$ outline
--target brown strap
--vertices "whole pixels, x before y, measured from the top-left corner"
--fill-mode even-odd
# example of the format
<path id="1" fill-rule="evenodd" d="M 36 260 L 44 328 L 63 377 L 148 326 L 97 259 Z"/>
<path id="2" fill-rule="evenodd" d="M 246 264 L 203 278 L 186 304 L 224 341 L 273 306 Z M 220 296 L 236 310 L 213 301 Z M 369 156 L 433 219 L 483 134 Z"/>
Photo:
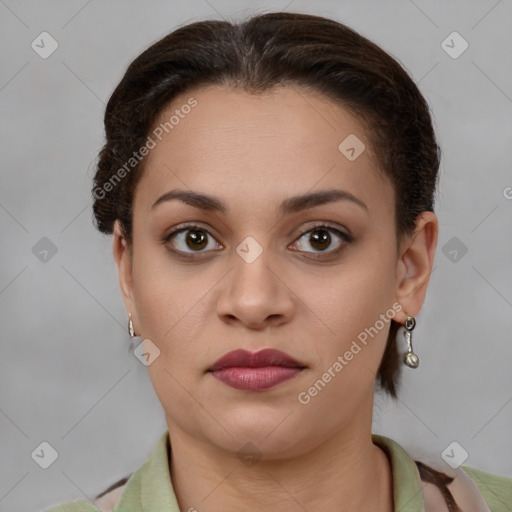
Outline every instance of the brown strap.
<path id="1" fill-rule="evenodd" d="M 436 485 L 441 493 L 446 503 L 449 512 L 463 512 L 457 504 L 451 492 L 447 486 L 455 479 L 445 474 L 434 469 L 419 461 L 414 461 L 417 465 L 421 480 Z"/>
<path id="2" fill-rule="evenodd" d="M 95 497 L 95 499 L 101 498 L 101 497 L 105 496 L 105 495 L 118 487 L 120 487 L 126 483 L 130 477 L 131 475 L 128 476 L 123 478 L 118 481 L 110 486 Z"/>
<path id="3" fill-rule="evenodd" d="M 489 507 L 475 482 L 461 466 L 453 472 L 453 476 L 448 475 L 429 466 L 419 461 L 415 461 L 423 484 L 423 493 L 426 512 L 491 512 Z"/>

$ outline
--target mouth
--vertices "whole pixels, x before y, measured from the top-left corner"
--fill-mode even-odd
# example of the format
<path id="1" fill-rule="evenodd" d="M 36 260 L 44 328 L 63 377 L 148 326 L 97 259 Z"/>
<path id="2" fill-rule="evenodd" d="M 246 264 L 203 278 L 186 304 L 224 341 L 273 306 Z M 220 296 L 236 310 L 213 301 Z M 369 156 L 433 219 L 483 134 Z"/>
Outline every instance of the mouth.
<path id="1" fill-rule="evenodd" d="M 273 387 L 296 376 L 307 367 L 283 352 L 272 349 L 265 349 L 258 352 L 252 353 L 242 349 L 237 349 L 226 354 L 213 364 L 207 371 L 223 383 L 237 389 L 252 391 L 262 391 Z"/>

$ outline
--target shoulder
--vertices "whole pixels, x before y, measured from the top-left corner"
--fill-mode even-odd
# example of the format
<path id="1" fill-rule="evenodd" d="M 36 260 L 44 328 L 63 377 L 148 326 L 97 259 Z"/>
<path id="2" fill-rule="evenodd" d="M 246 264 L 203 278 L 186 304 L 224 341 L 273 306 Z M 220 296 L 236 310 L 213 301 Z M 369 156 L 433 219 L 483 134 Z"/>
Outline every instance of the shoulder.
<path id="1" fill-rule="evenodd" d="M 55 504 L 42 512 L 103 512 L 138 511 L 142 509 L 141 498 L 144 484 L 153 490 L 158 487 L 154 482 L 154 476 L 163 471 L 168 471 L 168 431 L 166 430 L 160 437 L 149 456 L 137 470 L 113 484 L 92 500 L 78 500 Z M 173 492 L 171 487 L 168 492 Z"/>
<path id="2" fill-rule="evenodd" d="M 60 503 L 49 508 L 44 510 L 43 512 L 98 512 L 101 510 L 94 505 L 87 501 L 81 500 L 76 500 L 67 502 Z"/>
<path id="3" fill-rule="evenodd" d="M 95 505 L 103 512 L 112 512 L 114 508 L 119 502 L 126 488 L 127 484 L 125 484 L 112 490 L 95 501 Z"/>
<path id="4" fill-rule="evenodd" d="M 493 512 L 509 512 L 512 508 L 512 477 L 508 477 L 489 473 L 476 468 L 463 466 L 464 473 L 476 484 Z"/>
<path id="5" fill-rule="evenodd" d="M 113 512 L 115 507 L 119 502 L 126 488 L 126 483 L 123 485 L 115 488 L 98 498 L 92 503 L 87 501 L 79 500 L 61 503 L 43 511 L 46 512 Z"/>
<path id="6" fill-rule="evenodd" d="M 447 503 L 456 503 L 460 509 L 466 512 L 512 512 L 512 478 L 489 473 L 469 466 L 461 466 L 456 469 L 440 464 L 439 457 L 432 454 L 427 450 L 423 450 L 417 446 L 407 450 L 395 441 L 383 436 L 373 435 L 373 439 L 379 444 L 386 447 L 393 464 L 411 468 L 414 473 L 418 473 L 418 478 L 421 482 L 425 511 L 448 512 L 450 509 Z"/>
<path id="7" fill-rule="evenodd" d="M 478 469 L 465 466 L 461 466 L 455 470 L 449 469 L 437 473 L 438 479 L 442 481 L 456 504 L 462 510 L 469 512 L 510 512 L 512 508 L 512 478 L 488 473 Z M 434 479 L 429 477 L 423 470 L 422 482 L 425 504 L 425 510 L 448 511 L 446 504 L 446 499 L 441 490 L 441 486 L 435 484 Z M 433 473 L 438 472 L 434 469 Z"/>

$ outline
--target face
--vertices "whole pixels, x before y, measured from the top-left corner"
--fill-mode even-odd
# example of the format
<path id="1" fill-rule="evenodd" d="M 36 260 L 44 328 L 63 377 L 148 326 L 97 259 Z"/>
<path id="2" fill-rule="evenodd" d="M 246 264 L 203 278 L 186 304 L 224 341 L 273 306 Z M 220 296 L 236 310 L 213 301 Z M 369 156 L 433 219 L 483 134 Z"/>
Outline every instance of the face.
<path id="1" fill-rule="evenodd" d="M 182 94 L 161 114 L 151 135 L 155 143 L 147 156 L 144 171 L 134 193 L 133 248 L 128 252 L 117 224 L 113 243 L 126 307 L 132 316 L 136 332 L 151 353 L 159 355 L 147 367 L 156 393 L 164 409 L 172 438 L 175 431 L 235 453 L 249 440 L 270 457 L 280 458 L 306 452 L 340 432 L 350 435 L 370 427 L 374 384 L 392 318 L 402 324 L 406 314 L 417 314 L 423 299 L 436 238 L 423 237 L 397 253 L 394 223 L 394 192 L 391 183 L 379 174 L 364 125 L 340 105 L 303 88 L 282 87 L 261 95 L 253 95 L 217 85 Z M 269 348 L 282 351 L 300 363 L 304 369 L 284 372 L 294 376 L 264 389 L 237 389 L 207 371 L 222 355 L 239 348 L 254 352 Z M 208 196 L 215 199 L 172 198 L 168 193 L 178 191 Z M 174 115 L 171 128 L 157 129 Z M 313 194 L 309 201 L 296 198 Z"/>

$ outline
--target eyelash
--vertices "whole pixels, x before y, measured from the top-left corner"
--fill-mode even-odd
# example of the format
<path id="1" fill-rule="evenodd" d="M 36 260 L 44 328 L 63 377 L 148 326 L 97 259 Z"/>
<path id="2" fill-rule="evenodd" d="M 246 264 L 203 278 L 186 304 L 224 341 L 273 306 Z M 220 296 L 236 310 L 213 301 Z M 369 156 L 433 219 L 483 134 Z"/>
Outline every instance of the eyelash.
<path id="1" fill-rule="evenodd" d="M 322 229 L 334 233 L 344 241 L 339 248 L 331 251 L 319 252 L 316 253 L 321 255 L 326 254 L 330 256 L 336 255 L 342 251 L 346 245 L 351 243 L 354 241 L 354 237 L 331 226 L 320 223 L 304 230 L 300 232 L 295 241 L 299 240 L 303 236 L 307 233 Z M 164 236 L 162 240 L 162 244 L 167 244 L 174 236 L 182 232 L 196 229 L 204 232 L 208 235 L 213 237 L 208 230 L 197 224 L 185 224 Z M 173 249 L 169 249 L 179 257 L 188 260 L 197 259 L 197 254 L 203 254 L 203 252 L 197 252 L 188 253 Z M 309 259 L 323 259 L 315 256 Z"/>

